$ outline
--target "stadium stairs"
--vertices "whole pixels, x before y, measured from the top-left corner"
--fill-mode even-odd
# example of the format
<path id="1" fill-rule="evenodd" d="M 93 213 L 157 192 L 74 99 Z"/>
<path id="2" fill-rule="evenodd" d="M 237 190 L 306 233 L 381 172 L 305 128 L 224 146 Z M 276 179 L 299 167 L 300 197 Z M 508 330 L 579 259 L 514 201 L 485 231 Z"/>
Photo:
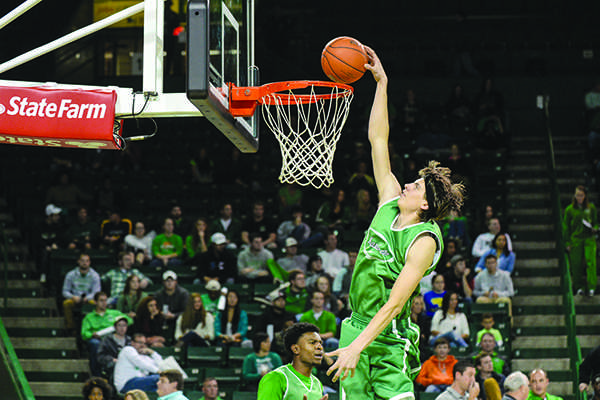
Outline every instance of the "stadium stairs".
<path id="1" fill-rule="evenodd" d="M 567 346 L 567 332 L 561 287 L 561 274 L 559 268 L 559 255 L 555 239 L 555 229 L 562 228 L 553 224 L 552 203 L 545 140 L 544 136 L 524 136 L 513 139 L 507 179 L 507 196 L 509 228 L 517 258 L 513 279 L 516 293 L 513 302 L 514 325 L 513 332 L 517 335 L 512 343 L 512 370 L 520 370 L 527 373 L 535 368 L 543 368 L 548 371 L 550 381 L 549 392 L 567 399 L 575 397 L 570 368 L 570 356 Z M 575 184 L 584 179 L 585 159 L 582 154 L 583 144 L 557 138 L 554 145 L 558 177 L 566 185 L 560 187 L 560 191 L 570 198 Z M 598 305 L 600 298 L 576 297 L 576 306 L 579 338 L 583 349 L 593 346 L 593 339 L 590 335 L 600 321 L 596 316 L 591 317 L 583 314 L 592 312 L 593 307 Z"/>
<path id="2" fill-rule="evenodd" d="M 67 336 L 64 326 L 64 319 L 58 315 L 56 299 L 52 297 L 47 297 L 36 272 L 34 263 L 27 258 L 27 248 L 23 243 L 21 231 L 15 225 L 12 214 L 8 210 L 6 200 L 0 197 L 0 223 L 4 228 L 7 245 L 7 264 L 2 266 L 7 268 L 6 305 L 3 296 L 0 300 L 0 313 L 2 320 L 36 400 L 81 399 L 82 384 L 89 376 L 88 360 L 80 357 L 75 338 Z"/>

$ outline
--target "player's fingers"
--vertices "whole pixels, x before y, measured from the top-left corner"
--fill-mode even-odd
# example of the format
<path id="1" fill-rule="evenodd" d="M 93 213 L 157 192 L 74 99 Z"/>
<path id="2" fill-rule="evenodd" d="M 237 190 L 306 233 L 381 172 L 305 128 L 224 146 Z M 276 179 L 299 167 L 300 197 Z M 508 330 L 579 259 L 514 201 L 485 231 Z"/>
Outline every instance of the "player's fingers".
<path id="1" fill-rule="evenodd" d="M 328 376 L 338 368 L 338 364 L 336 361 L 327 371 L 327 376 Z"/>
<path id="2" fill-rule="evenodd" d="M 303 400 L 308 400 L 307 394 L 304 394 L 303 396 Z"/>

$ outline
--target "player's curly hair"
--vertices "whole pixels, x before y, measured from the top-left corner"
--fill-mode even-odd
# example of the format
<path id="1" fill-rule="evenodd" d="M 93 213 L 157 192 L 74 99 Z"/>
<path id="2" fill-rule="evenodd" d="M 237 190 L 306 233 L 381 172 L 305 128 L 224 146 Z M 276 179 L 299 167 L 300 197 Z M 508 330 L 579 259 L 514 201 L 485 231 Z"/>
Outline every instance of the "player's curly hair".
<path id="1" fill-rule="evenodd" d="M 419 171 L 419 176 L 425 180 L 426 197 L 428 204 L 428 210 L 419 210 L 419 216 L 423 221 L 432 220 L 440 220 L 444 218 L 453 210 L 459 211 L 464 202 L 465 188 L 462 183 L 453 183 L 451 177 L 451 170 L 446 167 L 440 167 L 438 161 L 429 161 L 428 166 Z"/>
<path id="2" fill-rule="evenodd" d="M 292 345 L 297 344 L 298 341 L 303 334 L 309 332 L 313 332 L 320 333 L 319 328 L 315 325 L 310 323 L 300 322 L 301 323 L 296 323 L 284 331 L 284 344 L 285 348 L 289 353 L 293 355 Z"/>

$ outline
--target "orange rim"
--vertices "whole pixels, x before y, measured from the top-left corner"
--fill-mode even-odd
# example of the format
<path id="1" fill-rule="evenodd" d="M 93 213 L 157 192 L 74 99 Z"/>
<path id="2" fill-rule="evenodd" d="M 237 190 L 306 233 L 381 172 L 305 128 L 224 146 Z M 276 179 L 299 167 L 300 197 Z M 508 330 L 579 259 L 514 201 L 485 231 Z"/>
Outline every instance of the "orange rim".
<path id="1" fill-rule="evenodd" d="M 262 86 L 263 95 L 257 100 L 262 104 L 269 103 L 266 99 L 270 96 L 276 97 L 284 104 L 292 104 L 301 103 L 303 104 L 314 103 L 320 100 L 336 99 L 348 96 L 353 93 L 353 87 L 349 85 L 335 82 L 323 81 L 287 81 L 268 84 Z M 292 94 L 288 91 L 308 88 L 310 87 L 337 88 L 341 90 L 320 94 Z M 289 93 L 280 93 L 285 91 Z"/>

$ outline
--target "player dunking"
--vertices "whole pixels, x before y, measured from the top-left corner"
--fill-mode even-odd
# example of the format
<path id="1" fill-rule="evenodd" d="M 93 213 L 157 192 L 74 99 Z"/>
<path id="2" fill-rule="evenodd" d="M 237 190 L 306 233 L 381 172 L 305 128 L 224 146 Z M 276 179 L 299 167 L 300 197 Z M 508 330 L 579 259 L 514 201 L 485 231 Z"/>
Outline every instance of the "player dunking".
<path id="1" fill-rule="evenodd" d="M 371 144 L 374 174 L 379 195 L 379 207 L 363 240 L 354 269 L 350 291 L 351 317 L 342 322 L 340 348 L 327 355 L 339 357 L 329 370 L 328 375 L 336 371 L 333 380 L 340 378 L 344 397 L 351 400 L 378 399 L 414 399 L 413 379 L 420 369 L 418 345 L 419 328 L 410 321 L 410 306 L 417 286 L 423 276 L 431 272 L 440 258 L 443 248 L 442 234 L 434 220 L 443 218 L 453 209 L 458 210 L 462 205 L 464 188 L 462 184 L 453 184 L 450 179 L 450 169 L 438 167 L 438 162 L 432 162 L 419 172 L 420 178 L 402 188 L 391 171 L 388 144 L 389 131 L 387 101 L 387 77 L 380 61 L 373 50 L 365 46 L 371 62 L 365 66 L 372 74 L 377 84 L 369 122 L 369 140 Z"/>

